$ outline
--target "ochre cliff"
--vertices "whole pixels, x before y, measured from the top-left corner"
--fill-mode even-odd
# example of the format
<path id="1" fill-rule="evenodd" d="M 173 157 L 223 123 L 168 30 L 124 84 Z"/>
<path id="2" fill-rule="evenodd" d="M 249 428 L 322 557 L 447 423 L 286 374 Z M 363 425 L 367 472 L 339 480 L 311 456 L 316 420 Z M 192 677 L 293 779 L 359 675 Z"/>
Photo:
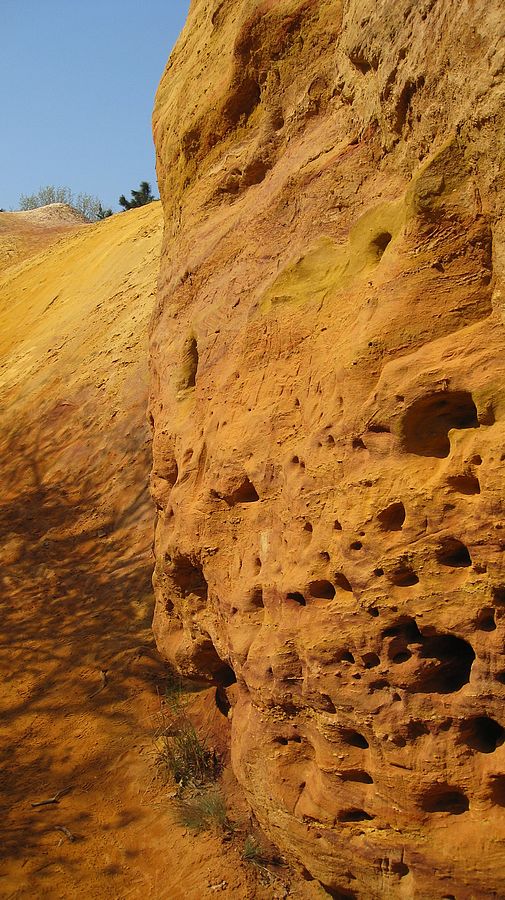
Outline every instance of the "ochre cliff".
<path id="1" fill-rule="evenodd" d="M 505 129 L 505 16 L 501 0 L 346 0 L 193 0 L 187 23 L 157 92 L 154 126 L 165 227 L 158 305 L 152 322 L 151 418 L 154 436 L 152 491 L 157 507 L 155 632 L 159 648 L 183 673 L 221 682 L 231 701 L 233 765 L 257 817 L 280 848 L 334 897 L 492 898 L 505 894 L 505 610 L 503 449 L 505 436 L 504 227 Z"/>

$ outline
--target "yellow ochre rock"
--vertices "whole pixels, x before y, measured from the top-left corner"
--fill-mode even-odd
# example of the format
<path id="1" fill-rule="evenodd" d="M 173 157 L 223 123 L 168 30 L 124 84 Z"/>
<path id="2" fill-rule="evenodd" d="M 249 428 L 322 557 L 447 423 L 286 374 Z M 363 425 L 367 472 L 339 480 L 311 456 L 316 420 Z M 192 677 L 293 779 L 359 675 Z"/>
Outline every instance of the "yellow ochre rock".
<path id="1" fill-rule="evenodd" d="M 151 328 L 151 418 L 154 429 L 152 491 L 157 507 L 155 631 L 159 648 L 184 674 L 223 684 L 231 700 L 233 765 L 257 818 L 286 855 L 336 898 L 492 898 L 505 894 L 505 526 L 503 456 L 505 437 L 504 229 L 505 121 L 505 21 L 502 0 L 385 0 L 192 0 L 187 23 L 159 86 L 153 122 L 165 223 L 158 301 Z"/>

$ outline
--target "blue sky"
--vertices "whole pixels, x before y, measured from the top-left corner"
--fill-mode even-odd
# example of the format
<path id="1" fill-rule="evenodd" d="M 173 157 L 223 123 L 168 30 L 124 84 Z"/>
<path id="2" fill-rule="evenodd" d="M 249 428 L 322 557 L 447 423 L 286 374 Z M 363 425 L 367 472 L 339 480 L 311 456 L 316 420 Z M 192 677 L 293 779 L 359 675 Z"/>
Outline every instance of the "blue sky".
<path id="1" fill-rule="evenodd" d="M 151 115 L 155 92 L 171 50 L 184 23 L 190 0 L 17 0 L 0 0 L 0 207 L 17 209 L 21 194 L 33 194 L 43 185 L 67 186 L 75 193 L 83 192 L 98 196 L 103 205 L 117 209 L 119 195 L 137 187 L 141 179 L 150 181 L 157 197 L 151 129 Z"/>

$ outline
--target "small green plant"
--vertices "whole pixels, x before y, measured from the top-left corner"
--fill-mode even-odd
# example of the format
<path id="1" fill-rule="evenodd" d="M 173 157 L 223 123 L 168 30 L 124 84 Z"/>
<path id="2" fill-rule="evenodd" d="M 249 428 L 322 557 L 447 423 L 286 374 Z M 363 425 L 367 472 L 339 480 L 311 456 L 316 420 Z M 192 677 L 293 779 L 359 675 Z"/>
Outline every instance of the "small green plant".
<path id="1" fill-rule="evenodd" d="M 188 720 L 184 719 L 176 726 L 166 729 L 158 736 L 157 745 L 157 759 L 158 767 L 164 770 L 175 782 L 181 789 L 189 785 L 198 786 L 214 780 L 219 773 L 219 761 L 216 753 L 208 749 L 198 736 L 193 725 Z"/>
<path id="2" fill-rule="evenodd" d="M 216 828 L 221 830 L 231 828 L 227 815 L 226 805 L 223 796 L 220 791 L 211 788 L 200 792 L 193 796 L 179 799 L 176 805 L 176 816 L 178 824 L 197 832 L 209 830 Z"/>
<path id="3" fill-rule="evenodd" d="M 265 851 L 257 839 L 252 835 L 247 835 L 244 842 L 244 846 L 242 854 L 242 858 L 246 861 L 258 865 L 264 865 L 267 860 Z"/>

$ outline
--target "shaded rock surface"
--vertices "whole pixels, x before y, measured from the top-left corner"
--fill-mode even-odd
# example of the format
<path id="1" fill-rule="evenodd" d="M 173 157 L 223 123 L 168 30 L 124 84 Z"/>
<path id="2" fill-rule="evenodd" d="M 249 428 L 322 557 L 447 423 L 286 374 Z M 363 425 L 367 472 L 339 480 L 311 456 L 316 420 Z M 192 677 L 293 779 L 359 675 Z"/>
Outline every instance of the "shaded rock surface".
<path id="1" fill-rule="evenodd" d="M 158 305 L 152 323 L 151 419 L 154 431 L 153 496 L 157 505 L 155 631 L 159 648 L 184 673 L 231 685 L 233 766 L 259 819 L 280 847 L 335 897 L 497 897 L 505 892 L 505 653 L 505 611 L 503 450 L 505 413 L 504 290 L 505 24 L 502 3 L 441 0 L 374 2 L 195 0 L 158 92 L 153 122 L 165 227 Z"/>

